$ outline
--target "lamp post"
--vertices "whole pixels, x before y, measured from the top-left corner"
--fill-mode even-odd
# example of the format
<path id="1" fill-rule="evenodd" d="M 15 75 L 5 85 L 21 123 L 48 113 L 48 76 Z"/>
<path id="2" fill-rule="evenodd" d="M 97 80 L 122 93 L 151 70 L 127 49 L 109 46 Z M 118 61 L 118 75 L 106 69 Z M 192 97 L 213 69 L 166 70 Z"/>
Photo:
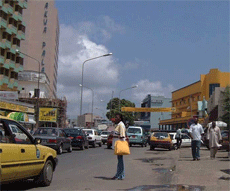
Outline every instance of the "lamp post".
<path id="1" fill-rule="evenodd" d="M 119 112 L 121 108 L 120 107 L 120 96 L 121 92 L 127 90 L 131 89 L 136 88 L 139 86 L 137 85 L 133 86 L 122 90 L 119 92 Z"/>
<path id="2" fill-rule="evenodd" d="M 92 60 L 102 57 L 111 56 L 112 54 L 113 53 L 110 53 L 100 56 L 88 59 L 83 62 L 82 67 L 82 73 L 81 86 L 82 84 L 81 89 L 81 95 L 80 110 L 80 117 L 82 114 L 82 105 L 83 91 L 83 85 L 84 87 L 83 82 L 83 78 L 84 64 L 89 61 Z"/>
<path id="3" fill-rule="evenodd" d="M 36 104 L 37 105 L 36 108 L 37 106 L 36 113 L 36 124 L 38 128 L 39 116 L 39 107 L 38 100 L 40 96 L 40 88 L 39 90 L 40 82 L 40 65 L 41 65 L 39 60 L 35 59 L 37 58 L 31 57 L 31 56 L 26 54 L 22 52 L 17 49 L 16 48 L 16 52 L 19 53 L 20 53 L 36 61 L 37 62 L 39 67 L 38 68 L 38 77 L 37 88 L 38 88 Z M 35 93 L 34 91 L 34 95 L 35 97 Z"/>
<path id="4" fill-rule="evenodd" d="M 92 92 L 92 106 L 91 119 L 91 125 L 90 125 L 92 129 L 93 119 L 93 109 L 94 97 L 94 93 L 93 89 L 92 89 L 88 87 L 82 86 L 82 84 L 79 84 L 80 87 L 83 87 L 91 90 Z"/>
<path id="5" fill-rule="evenodd" d="M 39 61 L 35 58 L 28 55 L 22 52 L 17 49 L 16 48 L 16 52 L 19 53 L 20 53 L 34 60 L 38 63 L 39 68 L 38 69 L 38 83 L 37 81 L 38 93 L 37 98 L 39 98 L 40 92 L 39 88 L 40 84 L 40 61 Z"/>

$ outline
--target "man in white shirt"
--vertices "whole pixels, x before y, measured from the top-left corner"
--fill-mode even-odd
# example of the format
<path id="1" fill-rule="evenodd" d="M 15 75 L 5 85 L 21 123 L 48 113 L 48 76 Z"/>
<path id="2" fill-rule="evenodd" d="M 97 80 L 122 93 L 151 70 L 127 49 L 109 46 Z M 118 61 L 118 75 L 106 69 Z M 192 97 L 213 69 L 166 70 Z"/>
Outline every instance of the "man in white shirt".
<path id="1" fill-rule="evenodd" d="M 204 132 L 203 128 L 198 122 L 198 118 L 194 118 L 194 124 L 191 125 L 189 131 L 189 133 L 192 139 L 191 148 L 192 146 L 192 152 L 193 160 L 200 160 L 200 154 L 201 138 L 202 134 L 204 134 Z"/>

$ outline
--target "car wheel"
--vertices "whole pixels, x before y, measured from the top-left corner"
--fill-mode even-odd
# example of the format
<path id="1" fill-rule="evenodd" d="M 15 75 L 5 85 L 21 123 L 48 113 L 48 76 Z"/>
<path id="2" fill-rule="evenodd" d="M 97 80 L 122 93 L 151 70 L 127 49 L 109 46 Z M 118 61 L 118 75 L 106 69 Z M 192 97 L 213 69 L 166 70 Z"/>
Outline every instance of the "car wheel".
<path id="1" fill-rule="evenodd" d="M 42 170 L 40 174 L 35 180 L 37 182 L 43 186 L 49 186 L 52 180 L 53 176 L 53 164 L 51 160 L 47 160 L 45 164 L 43 169 Z"/>
<path id="2" fill-rule="evenodd" d="M 101 141 L 99 144 L 99 147 L 103 146 L 102 145 Z"/>
<path id="3" fill-rule="evenodd" d="M 63 150 L 62 145 L 60 145 L 57 151 L 58 154 L 62 154 Z"/>
<path id="4" fill-rule="evenodd" d="M 71 144 L 67 151 L 70 152 L 72 152 L 72 146 Z"/>
<path id="5" fill-rule="evenodd" d="M 96 146 L 96 141 L 94 141 L 92 145 L 93 148 L 97 147 Z"/>
<path id="6" fill-rule="evenodd" d="M 154 146 L 150 146 L 150 150 L 154 150 L 156 148 Z"/>
<path id="7" fill-rule="evenodd" d="M 168 150 L 171 151 L 171 147 L 169 147 Z"/>
<path id="8" fill-rule="evenodd" d="M 178 149 L 177 144 L 174 144 L 173 146 L 174 150 L 177 150 Z"/>

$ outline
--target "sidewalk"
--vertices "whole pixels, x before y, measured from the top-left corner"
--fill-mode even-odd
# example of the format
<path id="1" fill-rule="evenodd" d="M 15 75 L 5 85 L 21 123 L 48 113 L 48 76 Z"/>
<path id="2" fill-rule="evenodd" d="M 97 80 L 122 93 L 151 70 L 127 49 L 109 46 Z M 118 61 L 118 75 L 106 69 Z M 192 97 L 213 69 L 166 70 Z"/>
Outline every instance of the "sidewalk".
<path id="1" fill-rule="evenodd" d="M 201 155 L 201 161 L 193 161 L 192 159 L 191 148 L 182 148 L 176 151 L 179 156 L 177 158 L 176 168 L 173 182 L 178 185 L 182 185 L 186 186 L 191 185 L 204 186 L 206 191 L 230 191 L 230 158 L 227 158 L 228 152 L 220 150 L 218 151 L 215 159 L 211 160 L 209 156 L 211 152 L 205 147 L 201 147 L 200 153 Z"/>

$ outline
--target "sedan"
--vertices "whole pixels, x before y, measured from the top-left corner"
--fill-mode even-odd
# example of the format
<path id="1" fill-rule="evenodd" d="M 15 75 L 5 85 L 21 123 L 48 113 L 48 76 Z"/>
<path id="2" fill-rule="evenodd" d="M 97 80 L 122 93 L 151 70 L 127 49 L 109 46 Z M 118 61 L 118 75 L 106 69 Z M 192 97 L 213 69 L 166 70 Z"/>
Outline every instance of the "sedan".
<path id="1" fill-rule="evenodd" d="M 78 128 L 66 128 L 68 129 L 64 129 L 64 131 L 69 137 L 72 141 L 71 140 L 72 147 L 78 147 L 82 150 L 90 148 L 89 147 L 89 142 L 87 137 L 85 133 L 82 129 Z"/>
<path id="2" fill-rule="evenodd" d="M 57 151 L 58 154 L 62 154 L 63 150 L 67 150 L 68 152 L 72 152 L 72 149 L 71 140 L 63 130 L 55 127 L 39 127 L 35 132 L 33 136 L 36 138 L 38 138 L 41 140 L 41 144 L 52 148 Z"/>

